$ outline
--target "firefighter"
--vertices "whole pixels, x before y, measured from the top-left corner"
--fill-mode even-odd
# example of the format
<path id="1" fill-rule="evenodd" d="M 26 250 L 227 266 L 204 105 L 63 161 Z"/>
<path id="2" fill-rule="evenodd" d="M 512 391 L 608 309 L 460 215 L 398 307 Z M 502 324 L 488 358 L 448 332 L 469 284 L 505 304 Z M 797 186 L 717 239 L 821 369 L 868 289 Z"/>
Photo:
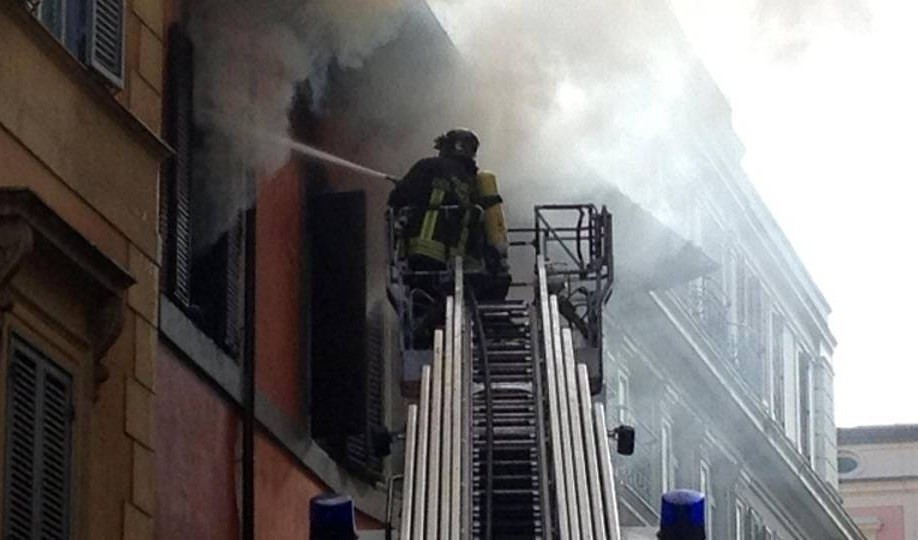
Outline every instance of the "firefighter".
<path id="1" fill-rule="evenodd" d="M 447 270 L 447 261 L 456 256 L 462 257 L 473 288 L 478 296 L 487 299 L 504 298 L 510 281 L 506 261 L 506 233 L 494 174 L 479 172 L 476 161 L 479 139 L 471 130 L 454 129 L 436 138 L 435 147 L 439 156 L 422 159 L 415 164 L 390 194 L 389 205 L 399 214 L 407 208 L 403 230 L 404 254 L 412 271 L 437 272 Z M 436 278 L 430 275 L 412 277 L 408 286 L 425 292 L 429 299 L 421 314 L 414 330 L 418 341 L 426 344 L 434 326 L 441 322 L 443 293 Z M 503 242 L 491 242 L 495 238 L 504 238 Z M 486 234 L 485 224 L 491 224 Z"/>
<path id="2" fill-rule="evenodd" d="M 445 270 L 449 259 L 455 255 L 467 256 L 473 259 L 480 257 L 480 237 L 478 223 L 480 219 L 475 207 L 477 200 L 476 185 L 478 169 L 475 158 L 480 141 L 474 133 L 465 129 L 454 129 L 438 137 L 435 141 L 435 148 L 440 155 L 419 160 L 409 171 L 390 194 L 389 203 L 397 212 L 405 208 L 410 208 L 405 226 L 405 254 L 412 270 Z"/>

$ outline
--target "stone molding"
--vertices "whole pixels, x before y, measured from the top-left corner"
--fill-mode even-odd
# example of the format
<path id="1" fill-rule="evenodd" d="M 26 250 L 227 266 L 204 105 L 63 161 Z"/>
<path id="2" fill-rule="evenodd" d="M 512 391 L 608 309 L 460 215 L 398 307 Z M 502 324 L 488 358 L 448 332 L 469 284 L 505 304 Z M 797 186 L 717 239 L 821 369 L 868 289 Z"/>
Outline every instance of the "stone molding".
<path id="1" fill-rule="evenodd" d="M 100 304 L 89 310 L 89 338 L 92 350 L 93 364 L 94 399 L 98 398 L 98 386 L 109 378 L 109 371 L 102 360 L 120 334 L 125 322 L 126 304 L 126 291 L 135 281 L 127 272 L 62 219 L 31 190 L 20 188 L 0 188 L 0 306 L 5 312 L 13 305 L 9 285 L 24 258 L 42 246 L 42 253 L 75 266 L 96 288 L 100 296 Z"/>

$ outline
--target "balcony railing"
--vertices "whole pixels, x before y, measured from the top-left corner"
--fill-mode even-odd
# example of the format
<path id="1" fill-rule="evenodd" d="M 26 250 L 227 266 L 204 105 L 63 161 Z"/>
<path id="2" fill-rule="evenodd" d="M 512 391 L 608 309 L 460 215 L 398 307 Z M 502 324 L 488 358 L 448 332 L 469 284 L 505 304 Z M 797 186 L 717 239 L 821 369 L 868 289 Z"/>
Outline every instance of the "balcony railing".
<path id="1" fill-rule="evenodd" d="M 648 454 L 638 454 L 637 452 L 632 456 L 616 459 L 616 464 L 617 478 L 622 486 L 626 486 L 650 506 L 654 506 L 652 491 L 652 465 Z"/>
<path id="2" fill-rule="evenodd" d="M 686 310 L 691 314 L 722 356 L 730 357 L 730 339 L 728 319 L 728 299 L 719 282 L 710 276 L 706 276 L 692 282 L 679 291 L 678 295 Z"/>

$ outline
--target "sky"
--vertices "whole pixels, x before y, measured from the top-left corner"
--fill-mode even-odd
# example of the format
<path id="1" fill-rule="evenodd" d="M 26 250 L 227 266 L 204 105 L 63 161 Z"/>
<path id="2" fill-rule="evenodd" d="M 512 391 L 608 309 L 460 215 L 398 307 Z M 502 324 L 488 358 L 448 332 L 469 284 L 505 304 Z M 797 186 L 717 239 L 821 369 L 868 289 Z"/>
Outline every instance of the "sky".
<path id="1" fill-rule="evenodd" d="M 768 1 L 736 0 L 670 0 L 691 42 L 732 105 L 735 128 L 747 148 L 744 168 L 834 310 L 828 322 L 839 343 L 834 356 L 836 391 L 836 422 L 840 426 L 904 423 L 918 423 L 918 355 L 910 337 L 918 328 L 918 256 L 916 252 L 918 228 L 916 147 L 918 118 L 918 73 L 916 68 L 918 3 L 900 0 Z"/>
<path id="2" fill-rule="evenodd" d="M 839 343 L 834 353 L 836 422 L 840 426 L 904 423 L 918 423 L 918 356 L 911 342 L 911 331 L 918 331 L 918 280 L 916 185 L 918 170 L 914 160 L 918 119 L 918 77 L 916 69 L 918 2 L 903 0 L 669 0 L 693 47 L 731 104 L 734 127 L 746 147 L 743 167 L 833 309 L 828 322 Z M 550 11 L 548 27 L 537 27 L 528 19 L 512 29 L 499 25 L 498 37 L 520 41 L 531 26 L 539 37 L 561 35 L 558 51 L 542 47 L 535 50 L 577 63 L 579 50 L 596 55 L 580 42 L 591 37 L 583 28 L 596 23 L 577 16 L 563 2 L 539 4 L 539 9 Z M 480 0 L 439 0 L 430 2 L 454 40 L 468 33 L 468 20 L 483 26 L 507 18 L 496 14 L 532 6 L 527 2 L 501 2 L 500 9 Z M 614 104 L 583 104 L 604 93 L 567 86 L 562 82 L 557 92 L 561 112 L 572 103 L 585 117 L 594 110 L 615 110 Z M 610 26 L 631 44 L 625 49 L 647 46 L 612 20 Z M 519 65 L 530 65 L 530 57 L 500 45 L 501 54 L 519 57 Z M 585 2 L 601 15 L 603 3 Z M 565 36 L 564 28 L 574 28 L 574 39 Z M 616 0 L 633 7 L 636 0 Z M 478 9 L 489 16 L 470 14 Z"/>

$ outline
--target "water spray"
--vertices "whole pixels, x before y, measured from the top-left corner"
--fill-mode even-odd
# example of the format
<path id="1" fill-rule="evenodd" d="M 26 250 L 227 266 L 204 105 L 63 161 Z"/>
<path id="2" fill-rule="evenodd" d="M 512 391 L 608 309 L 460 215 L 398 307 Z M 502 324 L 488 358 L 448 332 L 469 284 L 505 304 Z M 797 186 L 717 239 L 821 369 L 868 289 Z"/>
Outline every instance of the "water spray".
<path id="1" fill-rule="evenodd" d="M 340 166 L 361 174 L 375 178 L 386 180 L 394 184 L 398 182 L 397 178 L 393 176 L 358 164 L 305 144 L 294 140 L 288 137 L 262 134 L 261 137 L 266 138 L 283 145 L 295 152 L 318 161 Z"/>

